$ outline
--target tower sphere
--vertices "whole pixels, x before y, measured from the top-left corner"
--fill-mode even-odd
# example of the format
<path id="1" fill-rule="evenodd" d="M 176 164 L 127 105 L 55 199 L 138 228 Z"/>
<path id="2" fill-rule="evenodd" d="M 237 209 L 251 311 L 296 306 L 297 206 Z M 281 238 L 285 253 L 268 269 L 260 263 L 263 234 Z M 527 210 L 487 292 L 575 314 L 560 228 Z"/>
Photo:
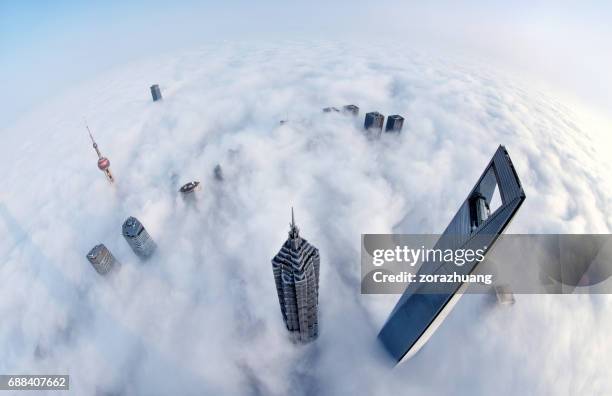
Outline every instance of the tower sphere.
<path id="1" fill-rule="evenodd" d="M 105 157 L 101 157 L 98 161 L 98 168 L 101 170 L 105 170 L 109 168 L 110 166 L 110 161 Z"/>

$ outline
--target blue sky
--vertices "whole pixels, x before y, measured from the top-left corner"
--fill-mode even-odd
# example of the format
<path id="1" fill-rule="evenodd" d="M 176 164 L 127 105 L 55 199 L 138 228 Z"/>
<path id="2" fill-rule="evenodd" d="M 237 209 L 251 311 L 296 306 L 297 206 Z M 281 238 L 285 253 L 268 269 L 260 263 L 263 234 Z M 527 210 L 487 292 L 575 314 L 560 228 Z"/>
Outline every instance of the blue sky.
<path id="1" fill-rule="evenodd" d="M 222 3 L 188 1 L 169 2 L 157 1 L 116 1 L 94 2 L 64 1 L 3 1 L 0 5 L 0 72 L 3 76 L 5 93 L 0 100 L 0 119 L 10 122 L 40 103 L 80 82 L 85 81 L 108 69 L 157 52 L 167 52 L 221 40 L 288 40 L 396 41 L 426 48 L 467 53 L 521 74 L 527 74 L 605 111 L 612 108 L 610 97 L 612 58 L 609 44 L 612 40 L 612 6 L 606 2 L 521 1 L 517 2 L 469 1 L 458 4 L 452 1 L 402 2 L 387 0 L 372 2 L 343 0 L 330 2 L 316 0 L 301 2 L 228 0 Z"/>

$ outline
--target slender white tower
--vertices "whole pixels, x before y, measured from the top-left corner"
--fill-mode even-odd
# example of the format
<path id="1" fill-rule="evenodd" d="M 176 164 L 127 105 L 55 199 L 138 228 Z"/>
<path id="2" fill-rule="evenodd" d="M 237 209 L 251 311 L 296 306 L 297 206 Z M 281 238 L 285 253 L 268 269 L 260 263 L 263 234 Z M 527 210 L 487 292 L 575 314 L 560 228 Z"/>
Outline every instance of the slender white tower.
<path id="1" fill-rule="evenodd" d="M 87 124 L 86 125 L 87 129 L 91 140 L 93 144 L 93 147 L 96 152 L 98 156 L 98 161 L 97 165 L 100 170 L 103 171 L 108 181 L 112 183 L 114 182 L 114 178 L 110 170 L 110 162 L 107 157 L 102 156 L 97 144 L 94 139 L 90 130 Z"/>

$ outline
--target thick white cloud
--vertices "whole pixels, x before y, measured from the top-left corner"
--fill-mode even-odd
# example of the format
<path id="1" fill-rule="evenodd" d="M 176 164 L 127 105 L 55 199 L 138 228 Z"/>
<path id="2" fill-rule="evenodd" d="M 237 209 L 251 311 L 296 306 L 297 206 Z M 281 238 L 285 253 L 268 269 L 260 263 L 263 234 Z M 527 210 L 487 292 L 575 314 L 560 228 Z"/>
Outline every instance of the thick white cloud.
<path id="1" fill-rule="evenodd" d="M 70 373 L 73 394 L 296 394 L 388 394 L 400 390 L 427 393 L 518 393 L 591 394 L 612 392 L 607 368 L 612 347 L 608 339 L 612 326 L 607 314 L 612 303 L 606 296 L 519 296 L 512 309 L 499 309 L 482 296 L 465 296 L 425 348 L 409 363 L 390 371 L 374 337 L 397 297 L 359 295 L 359 234 L 393 232 L 441 232 L 500 143 L 507 146 L 528 195 L 509 232 L 611 232 L 612 184 L 602 154 L 608 152 L 564 105 L 480 67 L 403 51 L 377 48 L 365 49 L 336 45 L 245 46 L 224 44 L 125 66 L 76 89 L 1 132 L 0 260 L 0 373 Z M 290 206 L 294 206 L 301 233 L 321 250 L 320 339 L 309 346 L 295 346 L 287 339 L 277 303 L 270 261 L 287 235 Z M 129 214 L 140 218 L 160 247 L 157 255 L 147 263 L 138 262 L 121 236 L 120 225 Z M 360 131 L 364 111 L 404 114 L 406 121 L 403 134 L 370 141 Z M 100 279 L 85 259 L 84 254 L 96 243 L 104 242 L 124 266 L 114 279 Z M 86 116 L 103 153 L 109 157 L 117 183 L 110 187 L 96 166 L 96 159 L 82 122 Z M 203 182 L 195 205 L 186 204 L 176 192 L 180 184 L 195 179 Z M 358 119 L 321 112 L 322 106 L 359 104 L 361 115 Z M 147 88 L 159 82 L 165 100 L 152 104 Z M 219 162 L 226 180 L 215 182 L 212 171 Z"/>

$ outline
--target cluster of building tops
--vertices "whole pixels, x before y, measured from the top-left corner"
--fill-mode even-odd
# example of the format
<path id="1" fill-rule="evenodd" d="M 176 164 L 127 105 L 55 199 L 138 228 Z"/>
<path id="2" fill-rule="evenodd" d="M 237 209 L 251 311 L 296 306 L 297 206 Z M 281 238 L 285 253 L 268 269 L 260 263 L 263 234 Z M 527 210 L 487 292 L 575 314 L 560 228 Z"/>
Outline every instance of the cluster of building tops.
<path id="1" fill-rule="evenodd" d="M 288 238 L 272 261 L 272 268 L 283 321 L 295 342 L 308 342 L 318 337 L 318 301 L 320 257 L 318 249 L 301 236 L 295 223 L 292 209 L 292 216 Z M 147 260 L 155 253 L 157 246 L 141 222 L 131 215 L 122 225 L 122 235 L 134 253 L 142 260 Z M 96 271 L 101 275 L 106 275 L 122 265 L 104 244 L 98 244 L 87 253 L 86 257 Z M 365 114 L 364 128 L 371 133 L 382 134 L 385 116 L 376 111 Z M 90 131 L 89 132 L 92 142 L 99 159 L 98 165 L 111 183 L 115 180 L 110 172 L 110 161 L 102 155 Z M 401 132 L 404 118 L 399 115 L 392 115 L 387 118 L 385 132 Z M 193 199 L 195 193 L 200 187 L 200 181 L 190 181 L 178 190 L 185 199 Z M 160 87 L 156 84 L 150 87 L 153 102 L 163 100 Z M 359 116 L 359 107 L 351 104 L 343 107 L 342 112 L 355 116 Z M 214 178 L 219 181 L 223 180 L 223 172 L 219 164 L 214 169 Z M 322 110 L 327 113 L 341 111 L 335 107 L 328 107 Z"/>
<path id="2" fill-rule="evenodd" d="M 379 137 L 383 130 L 385 116 L 377 111 L 375 111 L 366 113 L 364 123 L 364 129 L 370 133 Z M 395 132 L 400 133 L 403 127 L 404 119 L 401 115 L 394 114 L 387 117 L 387 122 L 385 128 L 384 127 L 385 132 Z M 342 110 L 336 107 L 329 107 L 323 108 L 323 112 L 327 113 L 336 112 L 341 112 L 355 116 L 359 115 L 359 107 L 351 104 L 343 106 Z"/>
<path id="3" fill-rule="evenodd" d="M 504 230 L 525 199 L 525 195 L 508 153 L 504 147 L 500 146 L 475 186 L 436 244 L 436 246 L 455 249 L 467 246 L 478 236 L 485 239 L 486 245 L 490 247 Z M 308 342 L 317 338 L 319 332 L 318 309 L 320 258 L 318 249 L 302 237 L 295 222 L 292 208 L 292 215 L 288 237 L 271 262 L 282 318 L 293 340 L 297 342 Z M 379 333 L 378 338 L 384 347 L 396 361 L 404 360 L 416 353 L 451 309 L 461 292 L 462 284 L 445 285 L 443 290 L 435 289 L 436 293 L 427 293 L 426 288 L 433 286 L 411 284 L 405 291 Z M 157 246 L 140 221 L 134 217 L 128 217 L 123 224 L 121 233 L 137 257 L 146 260 L 153 255 Z M 371 135 L 381 136 L 384 127 L 385 132 L 401 132 L 405 118 L 397 114 L 388 116 L 385 127 L 385 116 L 376 111 L 365 114 L 364 129 Z M 93 247 L 86 256 L 93 267 L 100 275 L 105 275 L 121 265 L 103 243 Z M 98 168 L 103 171 L 110 182 L 115 181 L 109 169 L 110 161 L 102 155 L 90 131 L 90 136 L 98 158 Z M 444 273 L 451 270 L 469 273 L 475 269 L 477 262 L 457 268 L 419 268 L 419 273 Z M 496 286 L 495 290 L 500 303 L 511 304 L 515 301 L 512 292 L 507 286 Z M 341 112 L 355 116 L 359 116 L 359 107 L 351 104 L 339 108 L 327 107 L 322 110 L 326 113 Z M 201 184 L 197 181 L 192 181 L 182 186 L 179 191 L 185 198 L 192 197 Z M 497 187 L 501 196 L 501 207 L 491 212 L 491 204 Z M 153 102 L 161 100 L 162 96 L 158 84 L 150 87 Z M 214 170 L 215 179 L 223 181 L 223 172 L 218 164 Z"/>

